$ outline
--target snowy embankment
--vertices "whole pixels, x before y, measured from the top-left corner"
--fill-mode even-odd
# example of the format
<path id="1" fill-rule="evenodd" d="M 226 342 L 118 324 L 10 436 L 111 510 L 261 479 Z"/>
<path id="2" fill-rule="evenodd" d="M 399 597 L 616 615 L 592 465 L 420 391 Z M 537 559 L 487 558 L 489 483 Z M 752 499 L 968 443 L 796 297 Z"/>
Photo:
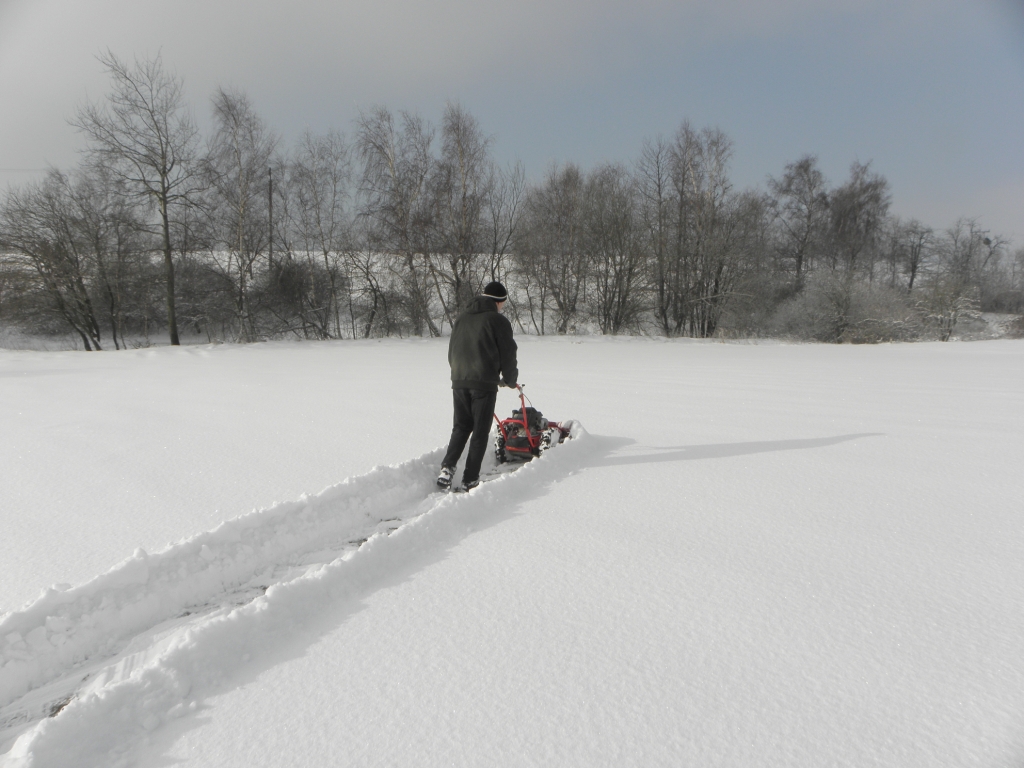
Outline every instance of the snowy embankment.
<path id="1" fill-rule="evenodd" d="M 469 494 L 437 494 L 433 483 L 442 450 L 348 480 L 315 496 L 242 516 L 151 556 L 140 550 L 119 566 L 83 585 L 62 592 L 51 589 L 27 607 L 0 619 L 0 635 L 6 642 L 0 664 L 0 740 L 32 724 L 6 756 L 11 766 L 61 766 L 73 750 L 80 765 L 103 765 L 128 755 L 137 741 L 168 720 L 194 709 L 204 693 L 274 645 L 270 638 L 295 632 L 329 606 L 357 597 L 423 549 L 435 551 L 450 545 L 506 502 L 572 471 L 585 447 L 585 430 L 573 421 L 571 450 L 564 448 L 513 473 L 497 475 Z"/>

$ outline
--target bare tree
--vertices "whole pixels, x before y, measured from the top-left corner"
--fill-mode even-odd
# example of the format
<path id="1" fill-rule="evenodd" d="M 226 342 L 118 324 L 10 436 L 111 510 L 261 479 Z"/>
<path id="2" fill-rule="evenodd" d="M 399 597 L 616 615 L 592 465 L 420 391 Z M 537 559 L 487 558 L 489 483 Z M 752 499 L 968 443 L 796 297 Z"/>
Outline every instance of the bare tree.
<path id="1" fill-rule="evenodd" d="M 395 308 L 402 302 L 390 284 L 392 275 L 378 254 L 363 248 L 349 253 L 349 262 L 354 274 L 358 276 L 360 287 L 359 291 L 362 301 L 361 313 L 362 321 L 361 334 L 365 339 L 376 333 L 387 336 L 395 332 L 397 328 Z"/>
<path id="2" fill-rule="evenodd" d="M 729 216 L 735 221 L 731 234 L 733 254 L 730 258 L 732 262 L 731 289 L 728 306 L 724 308 L 721 328 L 731 333 L 756 336 L 765 333 L 770 317 L 782 299 L 793 292 L 789 270 L 780 263 L 775 201 L 772 195 L 755 190 L 747 190 L 734 197 Z"/>
<path id="3" fill-rule="evenodd" d="M 9 252 L 8 263 L 27 275 L 31 274 L 47 299 L 48 309 L 62 318 L 81 339 L 85 351 L 100 350 L 102 335 L 88 284 L 95 265 L 89 241 L 79 230 L 79 216 L 70 178 L 53 168 L 43 181 L 10 191 L 0 207 L 0 247 Z"/>
<path id="4" fill-rule="evenodd" d="M 489 242 L 487 273 L 489 280 L 505 281 L 509 279 L 510 264 L 507 259 L 513 251 L 521 220 L 526 186 L 525 170 L 523 164 L 518 162 L 506 169 L 497 171 L 487 211 L 487 238 Z"/>
<path id="5" fill-rule="evenodd" d="M 643 245 L 646 257 L 649 284 L 654 296 L 654 310 L 657 322 L 664 334 L 669 335 L 671 324 L 669 318 L 672 301 L 674 271 L 669 248 L 672 236 L 673 189 L 671 175 L 671 151 L 667 142 L 661 137 L 653 141 L 645 141 L 634 172 L 638 194 L 638 215 L 644 234 Z"/>
<path id="6" fill-rule="evenodd" d="M 884 269 L 887 274 L 889 287 L 911 293 L 915 282 L 925 262 L 930 259 L 933 231 L 916 220 L 905 222 L 895 215 L 885 219 L 881 228 L 880 249 Z"/>
<path id="7" fill-rule="evenodd" d="M 371 250 L 396 255 L 398 262 L 396 270 L 404 286 L 406 306 L 414 333 L 422 335 L 425 328 L 433 337 L 441 334 L 431 316 L 428 290 L 430 246 L 431 210 L 428 182 L 433 165 L 431 150 L 434 132 L 422 119 L 408 113 L 401 113 L 401 126 L 396 126 L 394 117 L 386 108 L 378 107 L 358 117 L 356 146 L 363 165 L 361 190 L 365 203 L 362 214 L 366 222 Z"/>
<path id="8" fill-rule="evenodd" d="M 669 149 L 669 177 L 672 187 L 671 237 L 669 241 L 665 279 L 665 305 L 658 309 L 666 335 L 675 335 L 685 331 L 695 336 L 708 337 L 714 334 L 727 301 L 731 298 L 739 264 L 734 232 L 738 222 L 733 213 L 735 204 L 728 175 L 728 165 L 732 152 L 732 141 L 718 129 L 695 130 L 684 121 Z"/>
<path id="9" fill-rule="evenodd" d="M 796 290 L 802 287 L 806 269 L 813 264 L 814 258 L 821 249 L 828 224 L 829 199 L 825 177 L 817 165 L 817 158 L 812 155 L 807 155 L 787 165 L 781 179 L 769 178 L 768 186 L 774 200 L 775 212 L 782 231 L 781 245 L 785 260 L 792 263 Z"/>
<path id="10" fill-rule="evenodd" d="M 1024 331 L 1024 247 L 1020 247 L 1014 252 L 1009 260 L 1007 277 L 1008 281 L 1007 291 L 1004 295 L 1001 310 L 1014 313 L 1019 315 L 1016 321 L 1016 326 L 1020 331 Z"/>
<path id="11" fill-rule="evenodd" d="M 525 220 L 516 255 L 517 267 L 524 276 L 528 286 L 535 286 L 538 295 L 527 294 L 531 315 L 540 314 L 540 322 L 533 321 L 541 334 L 546 330 L 545 316 L 549 308 L 555 313 L 555 333 L 563 334 L 575 330 L 584 294 L 588 265 L 583 239 L 583 207 L 584 177 L 578 166 L 571 164 L 551 167 L 542 185 L 529 189 L 525 201 Z"/>
<path id="12" fill-rule="evenodd" d="M 111 78 L 113 89 L 103 105 L 91 104 L 80 108 L 72 122 L 90 141 L 89 151 L 97 162 L 108 168 L 128 191 L 152 201 L 158 213 L 158 227 L 165 267 L 167 318 L 170 344 L 180 344 L 175 307 L 174 254 L 171 232 L 172 208 L 192 205 L 198 185 L 196 162 L 198 132 L 184 99 L 182 80 L 165 71 L 160 56 L 128 64 L 108 51 L 98 58 Z"/>
<path id="13" fill-rule="evenodd" d="M 904 269 L 907 279 L 907 293 L 911 293 L 916 279 L 927 257 L 933 241 L 933 231 L 916 220 L 912 220 L 903 226 L 903 247 Z"/>
<path id="14" fill-rule="evenodd" d="M 938 241 L 936 251 L 939 258 L 938 268 L 940 272 L 962 282 L 973 284 L 979 287 L 998 271 L 1008 243 L 1006 239 L 982 228 L 977 219 L 971 218 L 960 218 L 948 229 Z"/>
<path id="15" fill-rule="evenodd" d="M 829 265 L 833 271 L 842 268 L 850 273 L 861 266 L 870 274 L 885 219 L 891 201 L 888 183 L 882 176 L 871 172 L 870 165 L 854 162 L 851 167 L 849 181 L 831 192 L 828 251 L 829 255 Z"/>
<path id="16" fill-rule="evenodd" d="M 941 287 L 942 293 L 954 298 L 961 296 L 972 296 L 979 311 L 1003 311 L 1014 306 L 1012 295 L 1012 265 L 1004 263 L 1008 244 L 1007 240 L 982 228 L 976 219 L 962 218 L 937 238 L 932 251 L 934 255 L 929 276 L 925 281 L 929 290 Z"/>
<path id="17" fill-rule="evenodd" d="M 586 246 L 589 256 L 591 290 L 587 293 L 590 312 L 604 334 L 618 334 L 638 319 L 641 308 L 639 293 L 644 257 L 636 201 L 636 188 L 625 166 L 608 164 L 595 169 L 586 180 L 584 219 Z"/>
<path id="18" fill-rule="evenodd" d="M 239 339 L 253 341 L 259 336 L 250 296 L 256 261 L 268 251 L 270 232 L 268 186 L 268 173 L 278 140 L 254 110 L 245 94 L 218 89 L 213 99 L 216 130 L 203 164 L 212 200 L 210 205 L 218 248 L 223 247 L 228 260 L 224 267 L 224 277 L 233 284 Z"/>
<path id="19" fill-rule="evenodd" d="M 445 108 L 441 130 L 441 152 L 432 170 L 430 182 L 433 212 L 431 220 L 433 258 L 429 262 L 436 293 L 449 325 L 453 324 L 460 308 L 464 306 L 482 284 L 484 273 L 481 257 L 486 247 L 487 222 L 486 215 L 496 181 L 496 169 L 490 155 L 491 138 L 485 136 L 476 119 L 458 104 L 448 103 Z"/>
<path id="20" fill-rule="evenodd" d="M 348 283 L 349 260 L 346 256 L 353 251 L 353 184 L 351 148 L 341 133 L 333 130 L 319 137 L 307 131 L 300 140 L 290 172 L 290 181 L 296 196 L 296 226 L 307 260 L 317 259 L 328 282 L 328 296 L 325 304 L 314 302 L 308 307 L 309 319 L 323 337 L 342 337 L 340 289 Z M 356 335 L 354 310 L 349 289 L 347 305 L 352 334 Z M 371 283 L 368 287 L 372 294 L 374 287 Z"/>
<path id="21" fill-rule="evenodd" d="M 94 270 L 90 283 L 98 305 L 102 305 L 110 325 L 111 334 L 116 350 L 126 346 L 124 338 L 128 316 L 137 300 L 131 286 L 131 275 L 144 272 L 139 261 L 146 249 L 144 226 L 127 197 L 117 189 L 117 182 L 104 167 L 85 167 L 67 180 L 66 191 L 72 207 L 73 219 L 81 247 L 88 255 Z"/>

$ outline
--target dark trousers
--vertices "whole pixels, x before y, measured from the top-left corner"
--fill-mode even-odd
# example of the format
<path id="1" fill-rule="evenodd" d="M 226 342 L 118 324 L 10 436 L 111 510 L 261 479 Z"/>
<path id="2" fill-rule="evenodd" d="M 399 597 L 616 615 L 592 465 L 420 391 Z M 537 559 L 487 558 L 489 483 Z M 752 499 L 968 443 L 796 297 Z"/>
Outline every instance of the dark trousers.
<path id="1" fill-rule="evenodd" d="M 470 482 L 479 479 L 481 463 L 487 447 L 497 394 L 496 392 L 466 389 L 453 389 L 454 414 L 453 427 L 447 452 L 442 462 L 443 466 L 455 467 L 469 439 L 469 451 L 463 475 L 463 482 Z"/>

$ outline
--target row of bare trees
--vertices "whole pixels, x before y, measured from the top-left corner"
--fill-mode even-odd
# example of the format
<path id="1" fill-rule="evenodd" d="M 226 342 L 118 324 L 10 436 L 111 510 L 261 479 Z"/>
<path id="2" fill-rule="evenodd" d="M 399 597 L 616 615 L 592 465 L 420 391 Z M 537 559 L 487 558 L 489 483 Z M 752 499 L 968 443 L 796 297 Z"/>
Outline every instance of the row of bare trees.
<path id="1" fill-rule="evenodd" d="M 916 220 L 905 221 L 888 213 L 891 200 L 886 180 L 863 164 L 853 163 L 848 181 L 830 189 L 814 157 L 807 156 L 787 166 L 781 178 L 769 181 L 769 196 L 774 232 L 774 243 L 781 273 L 790 277 L 781 294 L 791 293 L 776 310 L 773 330 L 828 341 L 857 340 L 867 341 L 935 336 L 948 341 L 959 318 L 976 316 L 981 311 L 1024 313 L 1024 248 L 1011 255 L 1008 241 L 983 229 L 976 219 L 961 218 L 946 230 L 937 231 Z"/>
<path id="2" fill-rule="evenodd" d="M 470 112 L 449 103 L 438 127 L 414 115 L 375 108 L 359 115 L 351 139 L 337 131 L 305 135 L 287 149 L 242 93 L 219 89 L 212 100 L 213 131 L 203 139 L 185 100 L 181 82 L 156 59 L 127 63 L 109 53 L 101 57 L 113 84 L 105 101 L 81 108 L 72 121 L 88 140 L 88 149 L 77 169 L 50 171 L 42 181 L 9 190 L 0 204 L 0 324 L 36 333 L 74 332 L 86 350 L 144 342 L 159 330 L 175 345 L 183 337 L 245 341 L 289 335 L 315 339 L 444 334 L 467 299 L 491 279 L 503 280 L 512 291 L 511 314 L 523 330 L 538 333 L 649 333 L 696 336 L 781 334 L 830 341 L 912 338 L 930 334 L 948 339 L 959 319 L 980 310 L 1024 311 L 1024 250 L 1011 257 L 1007 242 L 967 219 L 942 232 L 891 216 L 889 186 L 869 165 L 853 163 L 848 180 L 833 188 L 811 155 L 790 164 L 762 190 L 734 190 L 728 176 L 733 143 L 722 131 L 683 124 L 673 136 L 646 142 L 634 163 L 607 163 L 587 171 L 572 163 L 551 167 L 538 183 L 527 184 L 523 167 L 500 168 L 491 155 L 491 140 Z"/>
<path id="3" fill-rule="evenodd" d="M 727 174 L 733 143 L 718 129 L 697 130 L 685 122 L 672 138 L 646 142 L 632 167 L 609 163 L 588 173 L 571 164 L 551 169 L 542 182 L 527 189 L 512 261 L 521 321 L 535 333 L 563 333 L 585 328 L 605 333 L 652 332 L 668 336 L 783 335 L 828 341 L 871 341 L 935 336 L 948 340 L 958 319 L 983 310 L 1011 313 L 1024 312 L 1024 248 L 1011 257 L 1006 240 L 983 230 L 976 220 L 962 219 L 942 232 L 890 215 L 889 183 L 866 164 L 853 163 L 848 180 L 833 188 L 811 155 L 788 165 L 780 177 L 769 179 L 767 190 L 734 190 Z"/>

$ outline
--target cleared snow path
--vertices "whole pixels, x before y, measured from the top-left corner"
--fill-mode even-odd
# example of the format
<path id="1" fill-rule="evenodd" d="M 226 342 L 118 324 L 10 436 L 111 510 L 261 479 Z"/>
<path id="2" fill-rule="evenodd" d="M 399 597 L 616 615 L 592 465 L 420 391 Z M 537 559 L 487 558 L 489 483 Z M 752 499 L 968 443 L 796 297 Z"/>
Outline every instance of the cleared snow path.
<path id="1" fill-rule="evenodd" d="M 468 494 L 437 494 L 434 482 L 442 448 L 397 466 L 382 467 L 311 496 L 239 517 L 151 556 L 142 550 L 107 573 L 68 591 L 49 590 L 33 603 L 0 619 L 0 752 L 9 749 L 5 764 L 12 766 L 61 766 L 75 753 L 78 765 L 115 765 L 129 757 L 135 744 L 162 723 L 194 709 L 198 698 L 270 646 L 266 638 L 294 632 L 330 604 L 359 597 L 415 552 L 444 546 L 462 537 L 485 510 L 493 512 L 506 499 L 520 500 L 529 488 L 552 481 L 580 467 L 587 441 L 574 441 L 513 473 L 499 475 Z M 582 438 L 586 431 L 573 421 L 571 437 Z"/>

